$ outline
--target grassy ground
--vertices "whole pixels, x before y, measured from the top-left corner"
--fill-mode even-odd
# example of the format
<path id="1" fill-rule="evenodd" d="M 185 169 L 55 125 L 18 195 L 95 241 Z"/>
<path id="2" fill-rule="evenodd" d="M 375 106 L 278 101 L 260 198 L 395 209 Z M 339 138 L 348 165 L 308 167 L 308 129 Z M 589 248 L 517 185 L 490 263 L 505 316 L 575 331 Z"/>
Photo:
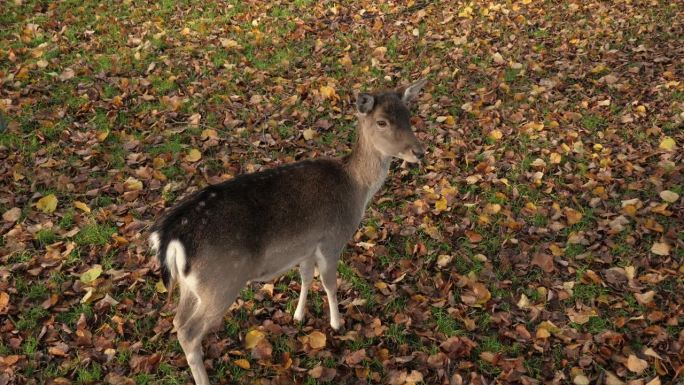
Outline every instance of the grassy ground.
<path id="1" fill-rule="evenodd" d="M 396 165 L 339 265 L 340 298 L 346 329 L 340 334 L 329 330 L 326 299 L 319 282 L 313 285 L 305 326 L 291 321 L 300 286 L 295 272 L 265 286 L 248 287 L 227 315 L 224 327 L 205 340 L 206 363 L 214 383 L 301 384 L 381 383 L 386 384 L 535 383 L 676 384 L 684 370 L 684 242 L 682 157 L 684 109 L 684 9 L 678 1 L 555 2 L 551 1 L 268 2 L 4 1 L 0 15 L 0 209 L 0 384 L 184 384 L 192 381 L 171 325 L 173 306 L 168 306 L 142 234 L 157 214 L 187 192 L 243 173 L 300 159 L 347 154 L 353 135 L 353 94 L 359 90 L 389 87 L 425 76 L 430 80 L 412 119 L 420 138 L 429 148 L 427 167 L 413 170 Z M 245 338 L 250 330 L 261 342 L 248 350 Z"/>

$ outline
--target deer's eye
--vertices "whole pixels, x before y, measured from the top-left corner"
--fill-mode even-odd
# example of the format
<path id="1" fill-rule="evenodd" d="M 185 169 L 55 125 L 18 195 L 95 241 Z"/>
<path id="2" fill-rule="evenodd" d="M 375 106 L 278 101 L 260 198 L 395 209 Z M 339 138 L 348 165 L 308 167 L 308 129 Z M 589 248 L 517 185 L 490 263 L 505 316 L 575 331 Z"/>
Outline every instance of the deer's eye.
<path id="1" fill-rule="evenodd" d="M 385 126 L 386 128 L 388 124 L 387 122 L 383 120 L 380 120 L 376 122 L 378 126 L 384 128 Z"/>

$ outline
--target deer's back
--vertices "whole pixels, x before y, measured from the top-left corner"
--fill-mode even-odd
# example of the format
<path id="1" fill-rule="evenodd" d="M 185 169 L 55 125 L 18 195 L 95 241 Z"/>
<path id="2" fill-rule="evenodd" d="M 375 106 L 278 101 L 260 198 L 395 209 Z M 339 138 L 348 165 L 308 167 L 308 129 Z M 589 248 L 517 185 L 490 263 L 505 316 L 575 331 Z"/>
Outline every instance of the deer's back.
<path id="1" fill-rule="evenodd" d="M 364 202 L 361 195 L 339 161 L 327 159 L 318 159 L 299 162 L 256 173 L 245 174 L 220 184 L 209 186 L 187 198 L 164 215 L 154 226 L 154 230 L 161 232 L 162 244 L 176 238 L 181 241 L 190 260 L 201 251 L 208 251 L 212 254 L 238 255 L 243 259 L 245 255 L 255 258 L 262 257 L 275 247 L 295 247 L 299 244 L 313 243 L 341 239 L 346 242 L 358 225 Z"/>

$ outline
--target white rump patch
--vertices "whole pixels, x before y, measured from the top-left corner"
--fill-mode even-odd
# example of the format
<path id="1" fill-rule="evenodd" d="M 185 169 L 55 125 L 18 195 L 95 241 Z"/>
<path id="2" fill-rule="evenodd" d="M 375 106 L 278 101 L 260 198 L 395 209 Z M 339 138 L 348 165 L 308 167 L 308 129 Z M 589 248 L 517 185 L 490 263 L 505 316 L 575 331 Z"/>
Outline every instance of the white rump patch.
<path id="1" fill-rule="evenodd" d="M 186 254 L 184 248 L 182 244 L 179 240 L 175 239 L 170 241 L 167 247 L 166 254 L 166 263 L 171 273 L 171 276 L 176 280 L 180 275 L 179 273 L 183 271 L 185 267 L 186 263 Z"/>
<path id="2" fill-rule="evenodd" d="M 158 233 L 157 232 L 153 232 L 149 237 L 149 241 L 151 248 L 155 253 L 159 250 L 160 242 L 160 238 Z"/>

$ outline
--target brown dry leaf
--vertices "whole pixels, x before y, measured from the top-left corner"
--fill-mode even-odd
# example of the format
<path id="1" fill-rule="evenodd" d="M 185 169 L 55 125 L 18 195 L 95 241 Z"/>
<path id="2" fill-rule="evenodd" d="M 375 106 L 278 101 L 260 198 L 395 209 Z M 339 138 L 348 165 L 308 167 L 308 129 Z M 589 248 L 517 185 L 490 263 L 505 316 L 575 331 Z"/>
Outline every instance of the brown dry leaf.
<path id="1" fill-rule="evenodd" d="M 661 242 L 656 242 L 652 245 L 651 252 L 657 255 L 666 256 L 670 254 L 670 247 L 667 243 Z"/>
<path id="2" fill-rule="evenodd" d="M 18 220 L 21 216 L 21 209 L 17 207 L 8 210 L 4 212 L 2 216 L 4 221 L 9 222 L 14 222 Z"/>
<path id="3" fill-rule="evenodd" d="M 581 221 L 581 220 L 583 216 L 580 212 L 571 208 L 566 207 L 564 210 L 564 214 L 565 214 L 569 225 L 573 225 Z"/>
<path id="4" fill-rule="evenodd" d="M 605 382 L 606 385 L 625 385 L 624 381 L 620 380 L 616 375 L 609 371 L 606 371 L 606 375 Z"/>
<path id="5" fill-rule="evenodd" d="M 632 354 L 628 356 L 628 357 L 626 365 L 629 370 L 635 373 L 640 374 L 647 368 L 648 368 L 648 363 L 644 360 L 637 357 L 633 354 Z"/>
<path id="6" fill-rule="evenodd" d="M 308 335 L 308 343 L 311 348 L 315 349 L 319 349 L 325 347 L 326 343 L 326 335 L 322 333 L 319 331 L 314 331 Z"/>
<path id="7" fill-rule="evenodd" d="M 673 203 L 677 201 L 679 198 L 679 194 L 675 192 L 668 190 L 664 190 L 659 193 L 660 197 L 665 201 L 669 203 Z"/>
<path id="8" fill-rule="evenodd" d="M 643 305 L 646 305 L 652 302 L 655 297 L 656 292 L 652 290 L 642 294 L 640 293 L 634 293 L 634 295 L 637 301 L 638 302 Z"/>
<path id="9" fill-rule="evenodd" d="M 535 266 L 539 266 L 544 272 L 549 273 L 554 270 L 554 266 L 553 257 L 550 255 L 542 253 L 537 253 L 532 257 L 531 265 Z"/>
<path id="10" fill-rule="evenodd" d="M 316 131 L 312 129 L 307 128 L 302 131 L 303 138 L 306 140 L 312 140 L 316 135 Z"/>
<path id="11" fill-rule="evenodd" d="M 218 134 L 216 130 L 212 129 L 204 129 L 201 134 L 201 138 L 204 139 L 218 139 Z"/>
<path id="12" fill-rule="evenodd" d="M 4 314 L 7 310 L 10 298 L 8 293 L 1 291 L 0 294 L 0 314 Z"/>
<path id="13" fill-rule="evenodd" d="M 471 243 L 477 243 L 481 242 L 483 238 L 482 237 L 479 233 L 472 231 L 468 230 L 467 232 L 466 230 L 466 235 Z"/>

